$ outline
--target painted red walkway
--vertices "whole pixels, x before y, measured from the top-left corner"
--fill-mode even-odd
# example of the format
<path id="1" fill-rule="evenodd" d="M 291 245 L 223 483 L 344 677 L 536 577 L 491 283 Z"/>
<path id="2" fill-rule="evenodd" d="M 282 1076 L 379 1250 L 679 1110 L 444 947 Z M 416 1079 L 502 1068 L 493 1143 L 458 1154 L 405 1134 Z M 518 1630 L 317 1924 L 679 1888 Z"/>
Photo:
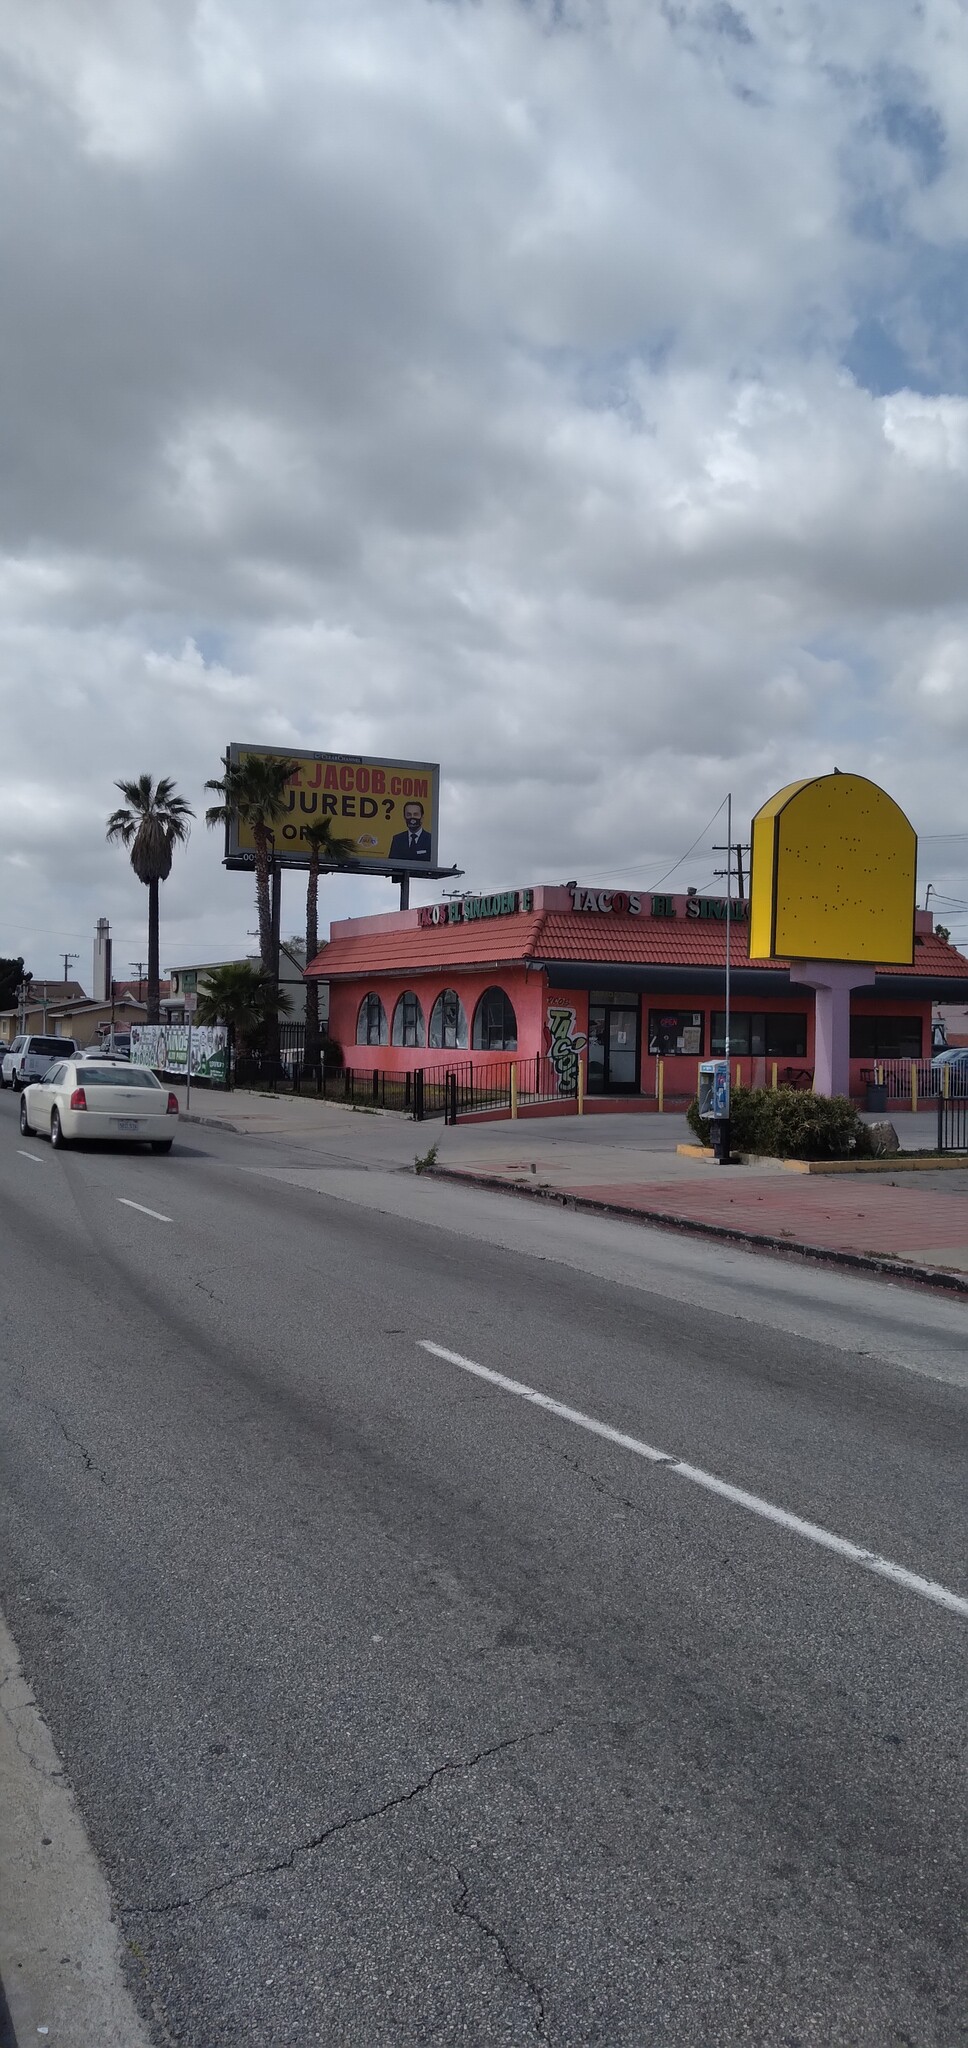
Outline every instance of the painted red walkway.
<path id="1" fill-rule="evenodd" d="M 954 1265 L 968 1264 L 968 1203 L 958 1197 L 876 1182 L 873 1176 L 839 1179 L 803 1176 L 738 1184 L 741 1168 L 720 1169 L 729 1186 L 684 1186 L 682 1182 L 617 1186 L 574 1183 L 563 1192 L 641 1212 L 647 1210 L 753 1233 L 788 1238 L 792 1243 L 889 1257 L 931 1255 L 927 1263 L 944 1264 L 947 1250 Z"/>

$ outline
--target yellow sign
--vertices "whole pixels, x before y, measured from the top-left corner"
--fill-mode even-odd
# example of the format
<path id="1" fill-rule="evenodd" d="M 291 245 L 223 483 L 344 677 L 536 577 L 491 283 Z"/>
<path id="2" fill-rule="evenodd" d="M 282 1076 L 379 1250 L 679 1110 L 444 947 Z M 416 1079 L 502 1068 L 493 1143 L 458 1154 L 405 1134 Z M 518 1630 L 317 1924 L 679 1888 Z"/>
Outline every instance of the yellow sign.
<path id="1" fill-rule="evenodd" d="M 866 777 L 836 772 L 786 785 L 755 815 L 752 828 L 750 958 L 778 957 L 909 965 L 913 958 L 917 841 L 912 825 L 892 798 Z"/>
<path id="2" fill-rule="evenodd" d="M 276 856 L 282 865 L 301 868 L 309 865 L 304 832 L 314 820 L 329 817 L 334 838 L 351 841 L 353 862 L 370 871 L 424 873 L 437 868 L 439 765 L 231 743 L 226 752 L 230 768 L 252 755 L 294 761 L 297 769 L 287 787 L 287 812 L 274 828 Z M 250 828 L 232 826 L 227 836 L 225 859 L 234 865 L 252 858 L 255 842 Z"/>

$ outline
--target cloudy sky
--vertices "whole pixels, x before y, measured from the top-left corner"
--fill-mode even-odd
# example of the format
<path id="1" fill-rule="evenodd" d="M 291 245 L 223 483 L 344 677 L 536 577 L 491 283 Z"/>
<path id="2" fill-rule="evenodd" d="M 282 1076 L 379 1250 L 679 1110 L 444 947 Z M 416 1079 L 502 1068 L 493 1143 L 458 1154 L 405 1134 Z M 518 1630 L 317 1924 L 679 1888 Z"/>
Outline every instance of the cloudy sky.
<path id="1" fill-rule="evenodd" d="M 94 920 L 111 917 L 117 973 L 143 954 L 145 895 L 102 833 L 118 776 L 170 774 L 198 808 L 228 739 L 441 760 L 442 852 L 479 889 L 546 880 L 655 882 L 704 834 L 673 881 L 708 885 L 723 824 L 704 830 L 729 788 L 741 823 L 780 784 L 834 764 L 883 780 L 922 835 L 922 881 L 953 900 L 944 919 L 968 943 L 968 35 L 960 0 L 264 0 L 0 0 L 2 362 L 0 950 L 47 974 L 72 950 L 87 981 Z M 247 879 L 222 873 L 219 842 L 200 821 L 163 894 L 162 964 L 233 955 L 255 923 Z M 324 891 L 335 915 L 393 906 L 391 883 L 337 881 Z M 302 887 L 288 883 L 283 924 L 299 927 Z"/>

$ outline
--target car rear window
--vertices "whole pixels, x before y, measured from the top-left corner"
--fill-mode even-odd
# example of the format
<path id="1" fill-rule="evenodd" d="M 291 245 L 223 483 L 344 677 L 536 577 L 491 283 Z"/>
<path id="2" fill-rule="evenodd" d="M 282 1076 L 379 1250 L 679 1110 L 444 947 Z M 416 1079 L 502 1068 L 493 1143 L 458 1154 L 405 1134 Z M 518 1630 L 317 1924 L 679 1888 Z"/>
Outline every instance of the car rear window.
<path id="1" fill-rule="evenodd" d="M 111 1087 L 160 1089 L 160 1084 L 151 1072 L 140 1068 L 120 1067 L 116 1068 L 106 1063 L 77 1067 L 77 1083 L 87 1087 Z"/>
<path id="2" fill-rule="evenodd" d="M 55 1037 L 35 1037 L 30 1039 L 25 1048 L 28 1056 L 46 1056 L 52 1059 L 63 1058 L 73 1050 L 73 1041 Z"/>

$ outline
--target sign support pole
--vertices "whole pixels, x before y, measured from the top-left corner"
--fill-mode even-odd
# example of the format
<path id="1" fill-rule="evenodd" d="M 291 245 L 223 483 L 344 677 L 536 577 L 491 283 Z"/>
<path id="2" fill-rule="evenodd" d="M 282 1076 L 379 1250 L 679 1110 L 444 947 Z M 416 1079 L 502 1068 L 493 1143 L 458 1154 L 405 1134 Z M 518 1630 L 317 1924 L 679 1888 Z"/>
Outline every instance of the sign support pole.
<path id="1" fill-rule="evenodd" d="M 730 791 L 726 797 L 727 819 L 727 841 L 725 849 L 716 847 L 716 851 L 727 850 L 727 869 L 716 873 L 724 873 L 727 884 L 725 903 L 725 990 L 724 1057 L 727 1074 L 727 1090 L 729 1086 L 729 1068 L 731 1044 L 731 928 L 732 856 L 733 849 L 732 834 L 732 796 Z M 731 1164 L 731 1128 L 729 1116 L 720 1123 L 719 1164 L 726 1165 Z M 737 847 L 738 859 L 740 851 Z"/>
<path id="2" fill-rule="evenodd" d="M 186 1061 L 186 1113 L 190 1107 L 191 1095 L 192 1065 L 191 1059 L 192 1051 L 192 1039 L 193 1025 L 191 1016 L 189 1016 Z"/>

